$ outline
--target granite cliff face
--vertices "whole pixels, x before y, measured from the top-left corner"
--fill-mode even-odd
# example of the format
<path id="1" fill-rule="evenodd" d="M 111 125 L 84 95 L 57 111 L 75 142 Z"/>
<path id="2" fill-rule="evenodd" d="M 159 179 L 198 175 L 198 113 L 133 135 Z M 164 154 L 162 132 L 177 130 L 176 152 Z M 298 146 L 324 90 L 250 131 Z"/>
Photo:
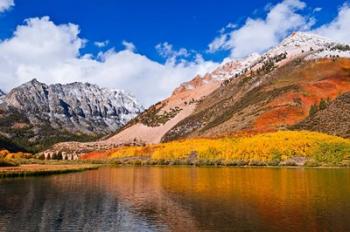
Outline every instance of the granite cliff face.
<path id="1" fill-rule="evenodd" d="M 64 85 L 60 84 L 47 85 L 35 79 L 12 90 L 6 95 L 1 97 L 2 101 L 0 107 L 0 133 L 5 137 L 16 140 L 22 140 L 22 138 L 28 138 L 29 144 L 34 144 L 41 143 L 45 140 L 68 140 L 78 136 L 88 138 L 90 137 L 95 139 L 100 136 L 106 135 L 118 129 L 143 111 L 143 107 L 131 96 L 120 90 L 112 90 L 98 87 L 98 86 L 86 83 L 73 83 Z M 65 139 L 59 137 L 70 135 Z"/>

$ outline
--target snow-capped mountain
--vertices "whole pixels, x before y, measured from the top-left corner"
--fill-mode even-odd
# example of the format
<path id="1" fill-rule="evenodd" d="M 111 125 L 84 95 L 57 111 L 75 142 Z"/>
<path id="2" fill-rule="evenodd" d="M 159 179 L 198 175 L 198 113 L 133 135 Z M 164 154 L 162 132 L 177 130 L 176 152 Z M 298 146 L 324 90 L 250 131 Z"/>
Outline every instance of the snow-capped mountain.
<path id="1" fill-rule="evenodd" d="M 98 86 L 86 83 L 75 83 L 63 85 L 59 84 L 47 85 L 35 79 L 10 91 L 4 98 L 4 102 L 8 108 L 13 108 L 25 114 L 33 125 L 43 121 L 47 121 L 54 128 L 64 129 L 71 132 L 92 133 L 106 133 L 114 131 L 136 116 L 143 111 L 143 107 L 131 96 L 119 90 L 112 90 L 98 87 Z"/>
<path id="2" fill-rule="evenodd" d="M 229 79 L 244 74 L 246 74 L 251 71 L 256 71 L 263 67 L 266 63 L 271 61 L 274 62 L 274 66 L 277 67 L 282 65 L 293 59 L 300 58 L 304 58 L 310 60 L 324 58 L 341 57 L 350 58 L 350 46 L 346 44 L 340 43 L 315 34 L 302 32 L 295 32 L 284 40 L 277 46 L 273 48 L 261 55 L 255 53 L 241 60 L 233 60 L 227 61 L 210 74 L 214 79 L 221 80 Z"/>
<path id="3" fill-rule="evenodd" d="M 302 32 L 295 32 L 285 39 L 278 45 L 272 48 L 265 53 L 261 55 L 254 53 L 247 57 L 240 60 L 235 60 L 231 58 L 226 58 L 221 65 L 212 72 L 207 74 L 202 77 L 198 76 L 194 79 L 188 82 L 183 83 L 174 93 L 178 93 L 179 90 L 191 90 L 196 88 L 200 84 L 207 84 L 213 82 L 220 82 L 234 78 L 244 74 L 249 76 L 256 72 L 264 71 L 263 69 L 269 68 L 272 69 L 282 66 L 292 60 L 299 58 L 310 60 L 325 58 L 339 57 L 350 58 L 350 46 L 346 44 L 340 43 L 315 34 Z"/>
<path id="4" fill-rule="evenodd" d="M 38 150 L 57 142 L 64 141 L 97 139 L 102 136 L 107 135 L 117 130 L 144 110 L 144 108 L 130 95 L 120 90 L 113 90 L 99 87 L 95 85 L 87 83 L 73 83 L 64 85 L 60 84 L 47 85 L 35 79 L 13 89 L 8 94 L 1 96 L 2 102 L 0 105 L 0 142 L 2 136 L 10 140 L 15 138 L 18 142 L 18 146 L 30 149 Z"/>

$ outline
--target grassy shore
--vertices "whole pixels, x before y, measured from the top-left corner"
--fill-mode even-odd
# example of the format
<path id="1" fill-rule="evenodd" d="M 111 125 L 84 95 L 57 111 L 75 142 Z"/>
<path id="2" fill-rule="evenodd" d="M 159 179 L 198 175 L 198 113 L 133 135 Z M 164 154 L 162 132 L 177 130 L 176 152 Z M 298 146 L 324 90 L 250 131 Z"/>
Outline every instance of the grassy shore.
<path id="1" fill-rule="evenodd" d="M 0 178 L 10 177 L 14 177 L 37 176 L 43 176 L 47 175 L 60 174 L 74 172 L 78 172 L 88 170 L 96 169 L 100 167 L 100 165 L 94 164 L 23 164 L 23 165 L 8 167 L 0 167 Z"/>

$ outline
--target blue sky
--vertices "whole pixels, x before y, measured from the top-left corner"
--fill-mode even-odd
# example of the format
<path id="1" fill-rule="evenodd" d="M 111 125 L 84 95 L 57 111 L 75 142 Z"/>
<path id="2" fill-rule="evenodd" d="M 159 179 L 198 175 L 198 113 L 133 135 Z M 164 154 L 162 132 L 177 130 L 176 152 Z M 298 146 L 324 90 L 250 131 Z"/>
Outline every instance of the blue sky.
<path id="1" fill-rule="evenodd" d="M 276 45 L 293 31 L 305 31 L 319 34 L 341 42 L 350 43 L 350 6 L 345 0 L 282 0 L 260 1 L 255 0 L 238 2 L 230 0 L 195 1 L 175 0 L 168 1 L 156 0 L 28 0 L 0 0 L 0 85 L 0 89 L 7 91 L 16 86 L 33 78 L 48 83 L 64 83 L 76 81 L 92 82 L 104 87 L 124 89 L 132 93 L 147 106 L 168 96 L 180 83 L 190 80 L 197 74 L 204 74 L 212 70 L 228 58 L 241 59 L 252 53 L 261 53 Z"/>
<path id="2" fill-rule="evenodd" d="M 109 47 L 114 47 L 121 49 L 121 41 L 125 40 L 133 42 L 137 47 L 137 51 L 161 62 L 165 59 L 160 57 L 154 48 L 156 44 L 167 41 L 177 48 L 183 47 L 189 49 L 194 49 L 202 53 L 209 58 L 216 60 L 222 59 L 222 54 L 205 54 L 208 45 L 222 27 L 231 22 L 239 25 L 243 24 L 248 16 L 255 18 L 264 16 L 266 6 L 276 4 L 281 1 L 264 1 L 256 0 L 246 1 L 216 0 L 199 1 L 195 0 L 174 0 L 168 1 L 156 0 L 38 0 L 17 0 L 15 8 L 1 17 L 1 39 L 8 38 L 13 32 L 18 24 L 22 24 L 25 19 L 35 17 L 50 16 L 51 20 L 57 24 L 62 24 L 70 22 L 79 25 L 81 30 L 80 36 L 90 40 L 83 52 L 91 52 L 95 53 L 99 50 L 92 42 L 110 40 Z M 311 15 L 313 10 L 319 6 L 323 10 L 315 14 L 318 20 L 316 26 L 332 20 L 337 15 L 337 9 L 345 2 L 342 0 L 311 0 L 306 2 L 308 6 L 303 12 Z"/>

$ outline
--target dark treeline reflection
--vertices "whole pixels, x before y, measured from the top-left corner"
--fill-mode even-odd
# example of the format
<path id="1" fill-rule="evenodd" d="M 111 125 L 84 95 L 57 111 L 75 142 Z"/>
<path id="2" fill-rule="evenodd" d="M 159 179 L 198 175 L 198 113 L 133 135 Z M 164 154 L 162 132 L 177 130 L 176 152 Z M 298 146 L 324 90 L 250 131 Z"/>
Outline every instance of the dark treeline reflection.
<path id="1" fill-rule="evenodd" d="M 108 168 L 80 173 L 45 177 L 0 180 L 0 231 L 201 231 L 205 230 L 228 231 L 350 231 L 350 169 L 298 169 L 216 168 L 182 168 L 178 167 L 160 168 L 141 168 Z"/>

